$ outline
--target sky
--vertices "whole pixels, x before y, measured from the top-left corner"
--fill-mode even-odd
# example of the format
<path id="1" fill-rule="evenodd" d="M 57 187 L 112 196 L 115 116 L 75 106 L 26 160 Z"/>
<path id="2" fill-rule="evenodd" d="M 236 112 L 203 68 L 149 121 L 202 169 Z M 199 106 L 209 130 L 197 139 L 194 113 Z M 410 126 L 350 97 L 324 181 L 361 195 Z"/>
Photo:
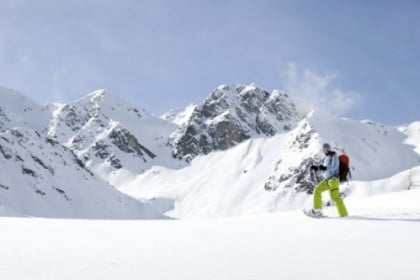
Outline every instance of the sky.
<path id="1" fill-rule="evenodd" d="M 370 119 L 388 124 L 400 124 L 420 120 L 420 1 L 366 0 L 339 1 L 335 0 L 295 0 L 291 1 L 271 0 L 203 0 L 199 1 L 173 0 L 113 0 L 54 0 L 0 0 L 0 85 L 16 89 L 40 103 L 67 102 L 83 96 L 97 88 L 104 88 L 155 114 L 160 114 L 170 109 L 202 101 L 213 89 L 222 84 L 253 83 L 267 89 L 281 89 L 306 100 L 318 109 L 327 110 L 339 115 L 357 119 Z"/>

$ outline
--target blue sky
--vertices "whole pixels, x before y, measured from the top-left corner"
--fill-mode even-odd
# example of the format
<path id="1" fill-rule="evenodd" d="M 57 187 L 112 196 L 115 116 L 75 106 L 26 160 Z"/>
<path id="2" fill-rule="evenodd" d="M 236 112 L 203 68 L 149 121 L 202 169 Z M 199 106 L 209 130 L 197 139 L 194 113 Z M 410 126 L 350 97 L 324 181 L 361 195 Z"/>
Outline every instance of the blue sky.
<path id="1" fill-rule="evenodd" d="M 315 106 L 354 118 L 363 119 L 367 118 L 390 124 L 405 123 L 420 119 L 420 1 L 355 0 L 291 1 L 240 0 L 234 1 L 177 1 L 173 0 L 135 1 L 122 0 L 106 1 L 46 1 L 1 0 L 0 5 L 0 85 L 17 89 L 43 104 L 53 101 L 67 101 L 80 97 L 97 88 L 106 88 L 153 113 L 159 114 L 171 108 L 201 101 L 219 84 L 254 83 L 269 89 L 285 89 L 312 102 Z"/>

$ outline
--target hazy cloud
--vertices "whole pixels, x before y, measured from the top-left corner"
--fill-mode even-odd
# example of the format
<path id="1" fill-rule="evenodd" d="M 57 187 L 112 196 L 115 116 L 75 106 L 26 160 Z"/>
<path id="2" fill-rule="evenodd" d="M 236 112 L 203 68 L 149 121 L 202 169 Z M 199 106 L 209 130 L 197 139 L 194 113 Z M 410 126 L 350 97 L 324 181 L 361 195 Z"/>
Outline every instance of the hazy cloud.
<path id="1" fill-rule="evenodd" d="M 310 70 L 311 69 L 302 68 L 291 62 L 282 74 L 282 79 L 285 90 L 300 100 L 303 105 L 308 107 L 308 109 L 319 109 L 327 111 L 337 115 L 341 115 L 348 112 L 356 105 L 362 101 L 361 95 L 357 92 L 340 88 L 338 84 L 338 73 L 329 73 L 325 75 L 321 75 Z"/>

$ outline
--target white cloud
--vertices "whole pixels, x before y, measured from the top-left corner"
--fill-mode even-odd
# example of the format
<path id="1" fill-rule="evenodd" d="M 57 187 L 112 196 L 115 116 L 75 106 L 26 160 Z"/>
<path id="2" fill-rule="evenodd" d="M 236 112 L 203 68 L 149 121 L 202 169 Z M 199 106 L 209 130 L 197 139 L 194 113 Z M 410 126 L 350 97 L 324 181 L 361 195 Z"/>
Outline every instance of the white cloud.
<path id="1" fill-rule="evenodd" d="M 361 95 L 356 92 L 342 89 L 336 85 L 337 83 L 338 75 L 335 73 L 324 75 L 320 75 L 308 69 L 301 69 L 293 63 L 290 63 L 282 76 L 283 84 L 286 91 L 296 98 L 300 100 L 303 105 L 309 109 L 316 109 L 325 110 L 333 114 L 340 115 L 349 111 L 362 100 Z"/>

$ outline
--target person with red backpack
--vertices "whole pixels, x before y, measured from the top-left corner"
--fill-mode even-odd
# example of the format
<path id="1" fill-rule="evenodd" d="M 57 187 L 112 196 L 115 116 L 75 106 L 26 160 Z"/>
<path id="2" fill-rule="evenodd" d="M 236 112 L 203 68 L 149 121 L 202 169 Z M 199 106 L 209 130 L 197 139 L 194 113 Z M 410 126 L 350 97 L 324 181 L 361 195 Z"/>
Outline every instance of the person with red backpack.
<path id="1" fill-rule="evenodd" d="M 328 190 L 332 199 L 337 207 L 340 217 L 345 217 L 349 215 L 341 197 L 339 187 L 340 181 L 346 181 L 349 170 L 349 158 L 345 155 L 338 156 L 336 152 L 332 150 L 329 144 L 325 143 L 323 146 L 323 153 L 326 155 L 322 165 L 311 165 L 311 171 L 323 171 L 325 174 L 325 179 L 323 180 L 315 187 L 313 197 L 313 208 L 305 213 L 310 216 L 315 217 L 322 217 L 322 208 L 323 204 L 322 199 L 322 193 Z"/>

